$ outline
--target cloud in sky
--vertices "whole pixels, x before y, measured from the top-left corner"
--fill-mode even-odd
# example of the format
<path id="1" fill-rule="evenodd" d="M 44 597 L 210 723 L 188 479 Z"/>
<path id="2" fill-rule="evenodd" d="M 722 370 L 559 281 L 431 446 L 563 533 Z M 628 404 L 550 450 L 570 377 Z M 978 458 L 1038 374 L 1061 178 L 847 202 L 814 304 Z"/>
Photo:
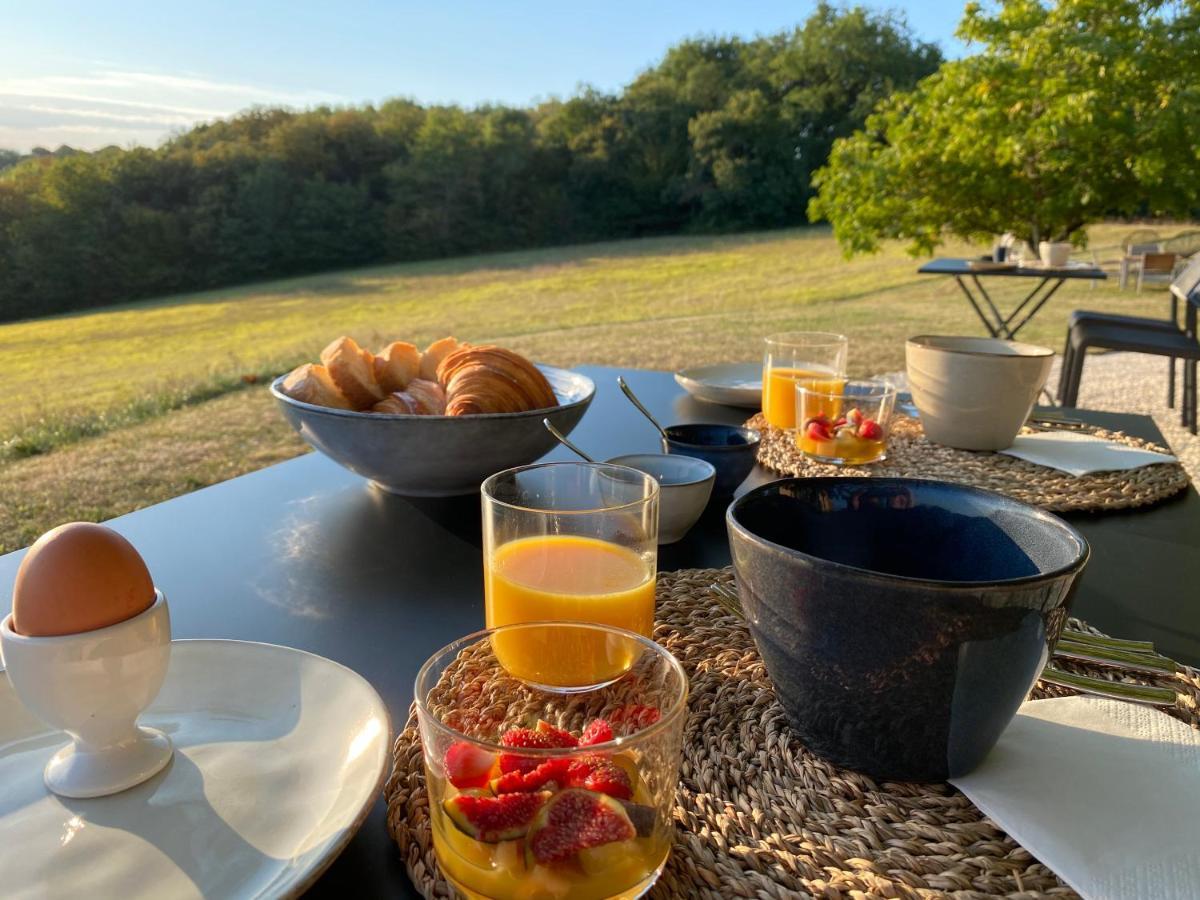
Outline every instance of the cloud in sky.
<path id="1" fill-rule="evenodd" d="M 190 73 L 173 74 L 101 68 L 79 74 L 52 74 L 20 78 L 0 78 L 0 147 L 26 151 L 37 145 L 54 147 L 62 143 L 88 150 L 111 144 L 125 146 L 134 143 L 153 146 L 174 131 L 183 130 L 199 122 L 227 116 L 256 104 L 298 107 L 345 102 L 343 98 L 329 92 L 283 90 L 267 86 L 218 81 Z"/>

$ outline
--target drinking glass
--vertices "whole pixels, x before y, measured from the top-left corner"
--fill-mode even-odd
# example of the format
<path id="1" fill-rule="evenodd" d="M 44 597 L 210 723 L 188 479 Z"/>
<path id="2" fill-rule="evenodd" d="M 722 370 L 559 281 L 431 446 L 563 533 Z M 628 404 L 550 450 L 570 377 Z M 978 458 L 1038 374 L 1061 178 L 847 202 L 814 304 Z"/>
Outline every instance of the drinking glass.
<path id="1" fill-rule="evenodd" d="M 467 898 L 568 897 L 579 900 L 642 896 L 665 866 L 674 830 L 672 815 L 686 711 L 687 679 L 677 660 L 658 644 L 628 630 L 584 623 L 548 622 L 513 625 L 468 635 L 437 652 L 418 672 L 415 689 L 434 847 L 442 874 Z M 627 662 L 626 675 L 607 686 L 569 694 L 543 691 L 512 675 L 495 650 L 500 643 L 508 639 L 543 648 L 588 641 Z"/>
<path id="2" fill-rule="evenodd" d="M 890 383 L 880 380 L 845 381 L 837 390 L 825 390 L 814 387 L 798 386 L 796 390 L 795 418 L 799 425 L 796 434 L 797 446 L 805 455 L 817 461 L 841 465 L 860 465 L 885 459 L 890 422 L 897 391 Z"/>
<path id="3" fill-rule="evenodd" d="M 788 332 L 769 336 L 765 340 L 763 383 L 763 413 L 768 423 L 774 427 L 787 430 L 795 429 L 795 392 L 798 384 L 831 391 L 839 389 L 845 377 L 848 341 L 844 335 L 821 332 Z"/>
<path id="4" fill-rule="evenodd" d="M 618 626 L 649 637 L 653 628 L 659 516 L 659 485 L 652 476 L 628 467 L 609 464 L 570 462 L 533 465 L 507 470 L 489 477 L 482 485 L 484 574 L 486 623 L 489 628 L 532 621 L 579 621 Z M 549 647 L 525 645 L 525 637 L 514 635 L 497 644 L 497 652 L 513 674 L 548 688 L 597 684 L 620 676 L 626 669 L 596 645 L 595 634 L 577 633 L 575 641 Z"/>

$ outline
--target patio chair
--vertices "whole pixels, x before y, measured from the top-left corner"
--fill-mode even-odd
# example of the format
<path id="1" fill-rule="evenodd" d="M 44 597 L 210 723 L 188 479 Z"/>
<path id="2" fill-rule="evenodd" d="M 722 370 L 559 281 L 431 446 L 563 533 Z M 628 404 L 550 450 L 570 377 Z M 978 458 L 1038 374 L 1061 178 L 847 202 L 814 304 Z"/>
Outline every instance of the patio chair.
<path id="1" fill-rule="evenodd" d="M 1058 388 L 1058 399 L 1063 405 L 1070 406 L 1076 403 L 1086 349 L 1091 346 L 1168 356 L 1168 405 L 1173 408 L 1175 399 L 1175 358 L 1187 360 L 1184 376 L 1184 399 L 1181 417 L 1185 425 L 1195 434 L 1197 424 L 1196 401 L 1196 306 L 1200 304 L 1200 255 L 1186 265 L 1170 286 L 1170 319 L 1159 319 L 1081 310 L 1072 313 L 1062 363 Z M 1181 301 L 1187 310 L 1181 330 L 1179 319 Z"/>
<path id="2" fill-rule="evenodd" d="M 1138 272 L 1136 291 L 1140 293 L 1144 283 L 1170 283 L 1174 278 L 1177 272 L 1177 265 L 1180 261 L 1178 254 L 1171 252 L 1144 253 Z"/>
<path id="3" fill-rule="evenodd" d="M 1157 242 L 1150 243 L 1136 243 L 1127 245 L 1126 251 L 1119 264 L 1119 288 L 1123 290 L 1126 286 L 1129 276 L 1135 271 L 1140 272 L 1145 255 L 1152 253 L 1157 253 L 1161 251 L 1161 244 Z"/>

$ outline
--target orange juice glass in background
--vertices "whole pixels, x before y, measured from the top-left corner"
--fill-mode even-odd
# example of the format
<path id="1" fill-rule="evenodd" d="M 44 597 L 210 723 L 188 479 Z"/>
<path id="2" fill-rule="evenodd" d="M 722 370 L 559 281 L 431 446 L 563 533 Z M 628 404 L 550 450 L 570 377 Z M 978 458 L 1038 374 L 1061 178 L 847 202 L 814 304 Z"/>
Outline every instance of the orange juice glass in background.
<path id="1" fill-rule="evenodd" d="M 765 339 L 762 409 L 767 422 L 773 427 L 788 430 L 796 428 L 795 411 L 795 391 L 799 384 L 829 393 L 839 390 L 845 378 L 848 342 L 846 337 L 839 334 L 819 332 L 788 332 L 771 335 Z"/>
<path id="2" fill-rule="evenodd" d="M 659 488 L 652 476 L 624 466 L 570 462 L 525 466 L 495 474 L 483 482 L 483 539 L 486 627 L 543 621 L 572 621 L 611 625 L 649 636 L 653 629 L 657 550 Z M 497 656 L 512 674 L 533 684 L 565 690 L 582 689 L 619 677 L 624 671 L 600 648 L 593 646 L 596 636 L 582 633 L 574 643 L 536 647 L 527 636 L 511 634 L 495 647 Z"/>
<path id="3" fill-rule="evenodd" d="M 820 462 L 842 465 L 861 465 L 886 459 L 887 440 L 896 394 L 894 386 L 883 380 L 844 381 L 838 389 L 831 391 L 816 387 L 799 386 L 796 390 L 795 417 L 797 423 L 796 440 L 798 448 L 808 457 Z"/>

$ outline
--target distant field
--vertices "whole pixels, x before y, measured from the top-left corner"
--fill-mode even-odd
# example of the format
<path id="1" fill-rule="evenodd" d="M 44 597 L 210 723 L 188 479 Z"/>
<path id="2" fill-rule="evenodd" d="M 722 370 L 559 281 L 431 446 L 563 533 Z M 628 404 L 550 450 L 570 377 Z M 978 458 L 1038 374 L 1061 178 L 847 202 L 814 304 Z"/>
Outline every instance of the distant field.
<path id="1" fill-rule="evenodd" d="M 864 374 L 902 368 L 904 337 L 921 332 L 980 333 L 980 325 L 951 280 L 915 274 L 919 263 L 894 246 L 875 256 L 845 261 L 825 227 L 748 235 L 646 239 L 356 270 L 145 302 L 93 312 L 0 325 L 0 550 L 21 545 L 45 527 L 67 518 L 111 516 L 297 453 L 301 446 L 276 417 L 261 385 L 242 390 L 241 375 L 267 376 L 314 357 L 328 340 L 344 332 L 373 348 L 398 337 L 420 343 L 450 333 L 472 341 L 499 340 L 542 361 L 569 366 L 589 362 L 669 369 L 692 363 L 759 358 L 762 335 L 788 329 L 836 330 L 850 335 L 852 373 Z M 1083 307 L 1162 315 L 1162 292 L 1119 293 L 1114 282 L 1091 287 L 1084 282 L 1067 284 L 1021 338 L 1060 346 L 1069 309 Z M 1131 226 L 1105 225 L 1091 231 L 1091 244 L 1103 260 L 1118 257 L 1117 244 Z M 988 281 L 1002 300 L 1029 289 L 1030 282 Z M 946 256 L 972 251 L 951 245 Z"/>

